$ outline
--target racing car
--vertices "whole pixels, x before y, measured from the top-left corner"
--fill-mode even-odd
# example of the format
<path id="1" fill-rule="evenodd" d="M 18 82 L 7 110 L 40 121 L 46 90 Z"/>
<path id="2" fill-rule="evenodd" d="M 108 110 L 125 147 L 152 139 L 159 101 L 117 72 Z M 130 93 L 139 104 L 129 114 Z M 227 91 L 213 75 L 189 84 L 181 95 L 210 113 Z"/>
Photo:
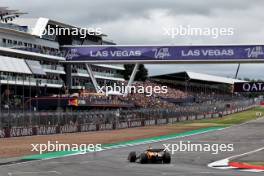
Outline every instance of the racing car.
<path id="1" fill-rule="evenodd" d="M 163 150 L 165 149 L 152 149 L 150 148 L 143 152 L 138 154 L 134 151 L 129 153 L 128 158 L 129 162 L 135 162 L 139 161 L 141 164 L 152 163 L 158 163 L 169 164 L 171 161 L 171 154 L 167 152 Z"/>

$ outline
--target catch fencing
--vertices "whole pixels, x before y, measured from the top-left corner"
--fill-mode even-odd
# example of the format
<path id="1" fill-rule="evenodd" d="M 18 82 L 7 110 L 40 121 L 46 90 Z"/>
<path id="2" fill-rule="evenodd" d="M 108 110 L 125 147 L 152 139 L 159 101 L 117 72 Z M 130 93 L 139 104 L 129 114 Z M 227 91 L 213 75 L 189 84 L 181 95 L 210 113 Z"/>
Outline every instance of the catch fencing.
<path id="1" fill-rule="evenodd" d="M 24 117 L 20 114 L 14 114 L 13 116 L 1 117 L 0 138 L 39 135 L 45 135 L 65 133 L 70 133 L 94 131 L 112 130 L 137 127 L 159 125 L 170 124 L 185 121 L 205 119 L 218 118 L 231 114 L 247 110 L 256 107 L 256 103 L 252 100 L 247 100 L 245 101 L 232 102 L 232 104 L 226 102 L 224 103 L 218 102 L 216 103 L 187 106 L 181 106 L 176 109 L 166 110 L 145 109 L 129 110 L 102 111 L 84 112 L 48 112 L 28 113 L 24 113 Z"/>

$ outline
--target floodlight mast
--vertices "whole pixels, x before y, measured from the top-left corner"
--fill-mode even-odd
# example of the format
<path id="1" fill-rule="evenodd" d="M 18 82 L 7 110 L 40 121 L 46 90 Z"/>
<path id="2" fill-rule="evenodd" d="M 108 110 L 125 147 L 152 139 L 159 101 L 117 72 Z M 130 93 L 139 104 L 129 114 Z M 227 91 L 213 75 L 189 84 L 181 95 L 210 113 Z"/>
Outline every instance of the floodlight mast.
<path id="1" fill-rule="evenodd" d="M 236 79 L 237 79 L 240 68 L 240 63 L 239 63 L 236 71 L 235 78 Z"/>

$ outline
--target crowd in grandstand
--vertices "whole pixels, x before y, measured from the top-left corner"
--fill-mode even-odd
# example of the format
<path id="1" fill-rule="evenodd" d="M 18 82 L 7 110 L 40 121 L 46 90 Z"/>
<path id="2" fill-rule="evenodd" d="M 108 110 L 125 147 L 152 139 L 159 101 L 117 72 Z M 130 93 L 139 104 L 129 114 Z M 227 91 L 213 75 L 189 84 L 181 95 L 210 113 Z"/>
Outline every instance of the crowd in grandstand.
<path id="1" fill-rule="evenodd" d="M 126 95 L 128 96 L 118 95 L 119 94 L 105 96 L 105 94 L 100 94 L 96 93 L 94 89 L 90 89 L 86 88 L 73 95 L 81 100 L 81 99 L 85 99 L 85 101 L 91 105 L 129 105 L 133 104 L 135 106 L 133 107 L 146 108 L 169 109 L 173 109 L 178 108 L 179 104 L 188 103 L 201 103 L 211 101 L 221 101 L 222 99 L 226 99 L 230 98 L 230 95 L 218 94 L 211 92 L 204 93 L 204 92 L 199 93 L 191 92 L 185 92 L 174 87 L 167 87 L 166 93 L 160 93 L 152 92 L 151 96 L 141 93 L 133 92 Z M 5 90 L 5 92 L 1 97 L 3 108 L 10 106 L 14 107 L 20 104 L 20 109 L 23 103 L 20 96 L 15 96 L 15 92 L 7 89 L 7 91 L 11 93 L 7 94 Z M 132 86 L 138 87 L 140 86 L 144 88 L 151 87 L 163 86 L 163 85 L 150 81 L 143 82 L 135 82 Z M 59 96 L 68 97 L 73 97 L 66 89 L 61 91 Z M 60 80 L 60 77 L 50 76 L 49 80 L 58 81 Z M 123 82 L 123 86 L 127 84 L 127 82 Z M 48 96 L 45 92 L 45 96 Z M 9 101 L 9 104 L 5 103 Z"/>

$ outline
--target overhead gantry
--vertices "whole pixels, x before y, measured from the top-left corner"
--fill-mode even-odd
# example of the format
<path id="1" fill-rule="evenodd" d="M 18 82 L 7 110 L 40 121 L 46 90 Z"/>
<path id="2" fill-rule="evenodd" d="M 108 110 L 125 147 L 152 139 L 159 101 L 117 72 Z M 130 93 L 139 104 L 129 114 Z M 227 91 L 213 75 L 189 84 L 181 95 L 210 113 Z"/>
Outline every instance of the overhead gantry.
<path id="1" fill-rule="evenodd" d="M 97 82 L 91 68 L 91 64 L 136 64 L 131 75 L 127 86 L 129 86 L 133 83 L 138 67 L 140 63 L 145 64 L 217 64 L 250 63 L 264 63 L 264 45 L 208 45 L 204 46 L 200 45 L 194 46 L 195 45 L 187 46 L 154 46 L 136 45 L 132 46 L 126 45 L 84 45 L 80 46 L 63 46 L 67 63 L 84 63 L 94 86 L 97 92 L 99 91 Z"/>

